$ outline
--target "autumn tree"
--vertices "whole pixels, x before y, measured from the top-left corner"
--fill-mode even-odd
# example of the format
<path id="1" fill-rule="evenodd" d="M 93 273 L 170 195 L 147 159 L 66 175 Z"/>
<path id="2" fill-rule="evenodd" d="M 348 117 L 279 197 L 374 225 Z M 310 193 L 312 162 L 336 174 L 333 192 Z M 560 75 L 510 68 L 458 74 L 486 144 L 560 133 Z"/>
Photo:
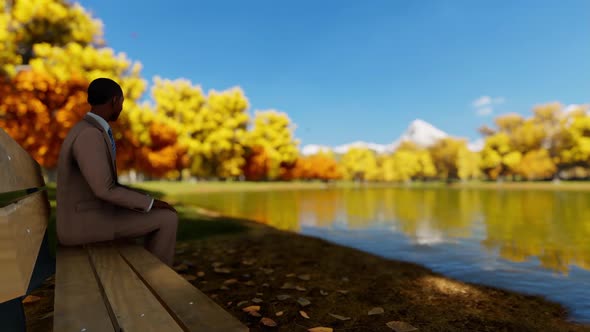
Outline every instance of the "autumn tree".
<path id="1" fill-rule="evenodd" d="M 298 147 L 299 141 L 295 139 L 294 134 L 295 127 L 286 113 L 273 110 L 267 111 L 256 111 L 252 128 L 248 133 L 245 144 L 254 151 L 263 149 L 265 157 L 265 164 L 262 165 L 266 173 L 265 177 L 272 180 L 277 178 L 281 173 L 281 165 L 294 163 L 298 155 Z"/>
<path id="2" fill-rule="evenodd" d="M 342 168 L 344 178 L 349 180 L 362 181 L 368 181 L 378 179 L 379 173 L 377 159 L 375 152 L 369 149 L 361 147 L 352 147 L 341 157 L 340 164 Z"/>
<path id="3" fill-rule="evenodd" d="M 450 138 L 443 138 L 430 147 L 429 150 L 435 167 L 438 173 L 439 178 L 449 181 L 462 178 L 459 176 L 464 173 L 461 168 L 462 164 L 459 162 L 464 153 L 468 150 L 466 141 L 462 139 Z"/>
<path id="4" fill-rule="evenodd" d="M 282 166 L 280 180 L 320 180 L 326 182 L 341 179 L 342 177 L 342 173 L 341 168 L 335 159 L 333 152 L 321 152 L 308 156 L 299 156 L 293 164 L 286 165 Z"/>
<path id="5" fill-rule="evenodd" d="M 56 47 L 62 47 L 70 43 L 75 43 L 85 47 L 91 45 L 98 46 L 103 44 L 102 22 L 94 18 L 82 7 L 78 4 L 74 4 L 64 0 L 1 0 L 0 5 L 0 56 L 2 71 L 9 74 L 15 74 L 15 66 L 28 64 L 35 56 L 35 45 L 46 44 Z"/>
<path id="6" fill-rule="evenodd" d="M 31 71 L 21 71 L 11 79 L 0 79 L 0 126 L 27 151 L 44 168 L 51 169 L 56 167 L 59 151 L 64 138 L 71 127 L 82 118 L 89 109 L 86 103 L 87 82 L 80 78 L 72 78 L 66 81 L 60 81 L 44 73 L 39 73 Z"/>
<path id="7" fill-rule="evenodd" d="M 195 120 L 199 125 L 199 129 L 192 134 L 189 150 L 191 157 L 191 174 L 202 177 L 215 177 L 225 179 L 237 178 L 242 174 L 245 158 L 245 151 L 244 144 L 246 137 L 249 117 L 247 111 L 249 104 L 248 100 L 240 88 L 235 87 L 221 92 L 211 90 L 207 96 L 206 104 L 200 109 Z"/>
<path id="8" fill-rule="evenodd" d="M 379 170 L 378 175 L 379 180 L 388 182 L 392 181 L 397 182 L 404 182 L 417 179 L 425 179 L 434 177 L 437 174 L 429 152 L 425 149 L 419 147 L 415 144 L 408 141 L 403 141 L 394 152 L 395 153 L 382 155 L 378 157 Z"/>

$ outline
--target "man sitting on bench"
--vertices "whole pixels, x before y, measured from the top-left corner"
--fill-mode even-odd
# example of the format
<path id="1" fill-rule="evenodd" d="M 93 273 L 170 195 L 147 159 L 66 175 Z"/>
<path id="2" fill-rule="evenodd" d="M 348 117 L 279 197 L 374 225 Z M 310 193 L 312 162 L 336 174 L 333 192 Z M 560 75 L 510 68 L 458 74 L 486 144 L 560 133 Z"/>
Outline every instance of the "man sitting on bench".
<path id="1" fill-rule="evenodd" d="M 122 111 L 124 98 L 121 87 L 115 81 L 105 78 L 100 78 L 91 82 L 88 88 L 88 102 L 91 106 L 90 112 L 70 130 L 62 145 L 59 156 L 57 180 L 57 234 L 60 245 L 80 245 L 126 238 L 134 238 L 145 236 L 145 248 L 169 266 L 173 265 L 178 221 L 176 210 L 167 203 L 131 189 L 118 183 L 116 163 L 116 146 L 109 123 L 117 120 Z"/>

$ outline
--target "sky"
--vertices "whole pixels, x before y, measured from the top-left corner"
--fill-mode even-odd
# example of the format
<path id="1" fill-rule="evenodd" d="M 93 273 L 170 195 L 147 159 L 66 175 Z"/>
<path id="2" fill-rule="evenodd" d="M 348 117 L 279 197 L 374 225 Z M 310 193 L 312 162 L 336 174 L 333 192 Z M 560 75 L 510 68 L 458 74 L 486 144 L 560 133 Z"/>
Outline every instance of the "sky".
<path id="1" fill-rule="evenodd" d="M 170 79 L 185 78 L 207 91 L 241 86 L 250 102 L 250 111 L 273 109 L 287 113 L 296 126 L 295 134 L 302 144 L 339 145 L 359 140 L 387 144 L 398 138 L 414 119 L 421 119 L 452 135 L 474 140 L 480 137 L 477 129 L 484 124 L 492 125 L 494 116 L 510 112 L 530 115 L 534 105 L 556 101 L 565 105 L 590 103 L 590 0 L 479 1 L 461 0 L 377 0 L 363 1 L 341 0 L 304 0 L 296 1 L 252 0 L 196 1 L 80 0 L 82 5 L 103 21 L 108 46 L 142 63 L 144 77 L 150 82 L 155 75 Z"/>

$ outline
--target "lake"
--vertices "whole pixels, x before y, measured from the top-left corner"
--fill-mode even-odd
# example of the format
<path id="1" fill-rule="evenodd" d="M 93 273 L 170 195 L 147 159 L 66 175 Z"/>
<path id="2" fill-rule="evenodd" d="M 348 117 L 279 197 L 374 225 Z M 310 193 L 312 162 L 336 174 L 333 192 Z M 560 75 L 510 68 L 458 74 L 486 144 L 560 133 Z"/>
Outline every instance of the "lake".
<path id="1" fill-rule="evenodd" d="M 590 323 L 590 193 L 581 191 L 465 189 L 356 188 L 344 189 L 228 192 L 199 194 L 181 197 L 183 202 L 219 211 L 227 215 L 244 217 L 282 229 L 317 237 L 392 259 L 414 262 L 453 278 L 543 296 L 563 304 L 569 309 L 574 320 Z"/>

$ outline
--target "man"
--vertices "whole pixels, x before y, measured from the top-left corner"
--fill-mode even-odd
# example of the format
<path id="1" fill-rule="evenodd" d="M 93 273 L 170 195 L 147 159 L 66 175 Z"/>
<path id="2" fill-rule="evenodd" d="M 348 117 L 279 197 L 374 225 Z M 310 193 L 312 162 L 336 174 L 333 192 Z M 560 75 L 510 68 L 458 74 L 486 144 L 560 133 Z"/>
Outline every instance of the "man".
<path id="1" fill-rule="evenodd" d="M 88 88 L 88 102 L 91 106 L 90 112 L 70 130 L 61 147 L 58 164 L 57 185 L 57 234 L 59 242 L 64 245 L 80 245 L 95 242 L 109 241 L 124 238 L 146 236 L 145 247 L 168 266 L 172 266 L 174 254 L 178 221 L 176 210 L 167 203 L 131 189 L 118 183 L 116 163 L 116 146 L 109 123 L 117 120 L 122 111 L 124 99 L 122 89 L 114 80 L 99 78 L 91 82 Z"/>

